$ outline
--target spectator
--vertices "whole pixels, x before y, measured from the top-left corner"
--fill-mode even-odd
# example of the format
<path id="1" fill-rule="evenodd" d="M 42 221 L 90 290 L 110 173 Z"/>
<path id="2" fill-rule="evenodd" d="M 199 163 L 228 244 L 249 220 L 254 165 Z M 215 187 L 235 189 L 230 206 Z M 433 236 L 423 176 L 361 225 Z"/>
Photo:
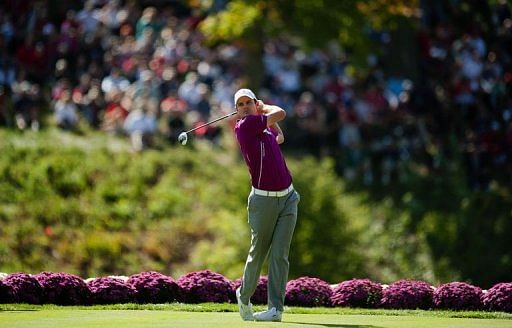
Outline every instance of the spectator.
<path id="1" fill-rule="evenodd" d="M 72 97 L 74 102 L 78 107 L 82 117 L 85 118 L 89 125 L 95 128 L 99 126 L 99 115 L 105 104 L 100 90 L 99 81 L 93 80 L 89 74 L 83 74 L 80 78 L 80 82 L 78 86 L 73 89 Z"/>
<path id="2" fill-rule="evenodd" d="M 1 11 L 0 9 L 0 36 L 1 38 L 2 36 L 6 46 L 9 46 L 13 39 L 15 35 L 15 30 L 10 17 L 9 13 Z"/>
<path id="3" fill-rule="evenodd" d="M 25 40 L 24 44 L 18 47 L 16 54 L 17 54 L 17 59 L 20 65 L 24 67 L 28 74 L 29 79 L 40 83 L 43 82 L 48 71 L 47 69 L 48 65 L 48 56 L 45 45 L 41 42 L 34 42 L 32 38 L 28 37 Z"/>
<path id="4" fill-rule="evenodd" d="M 512 159 L 505 140 L 509 135 L 512 118 L 511 73 L 512 56 L 510 52 L 512 24 L 510 4 L 501 0 L 491 5 L 491 14 L 482 25 L 468 19 L 455 3 L 420 1 L 423 15 L 417 37 L 419 53 L 418 63 L 421 79 L 410 86 L 405 87 L 406 76 L 387 76 L 378 55 L 369 56 L 369 73 L 353 71 L 350 56 L 334 43 L 325 48 L 302 52 L 288 38 L 278 37 L 264 42 L 263 52 L 264 80 L 259 93 L 266 102 L 275 104 L 287 110 L 290 118 L 283 128 L 293 130 L 288 136 L 286 147 L 305 148 L 317 155 L 336 157 L 341 173 L 351 179 L 360 179 L 367 183 L 388 183 L 411 160 L 422 161 L 433 170 L 447 157 L 453 140 L 458 140 L 467 150 L 468 184 L 481 190 L 502 171 L 510 172 Z M 139 1 L 103 1 L 87 0 L 82 8 L 76 7 L 77 2 L 62 5 L 62 18 L 39 1 L 11 1 L 0 10 L 0 85 L 4 86 L 3 103 L 12 104 L 15 126 L 38 128 L 41 109 L 42 90 L 52 90 L 45 101 L 62 107 L 86 119 L 90 125 L 114 133 L 125 133 L 125 128 L 136 126 L 148 115 L 161 122 L 152 133 L 162 133 L 173 143 L 178 132 L 206 121 L 212 116 L 232 110 L 231 95 L 240 85 L 243 72 L 240 58 L 244 58 L 244 49 L 235 43 L 208 46 L 197 27 L 204 16 L 196 10 L 154 2 L 154 7 L 139 8 Z M 217 126 L 197 131 L 197 136 L 218 142 L 221 128 Z M 71 90 L 72 105 L 63 101 Z M 62 127 L 72 126 L 73 120 L 65 119 Z M 2 120 L 9 116 L 3 108 Z M 436 158 L 435 165 L 427 158 Z"/>
<path id="5" fill-rule="evenodd" d="M 11 90 L 14 83 L 16 79 L 16 66 L 13 59 L 7 54 L 7 49 L 2 47 L 2 40 L 0 36 L 0 85 L 5 87 L 10 90 Z"/>
<path id="6" fill-rule="evenodd" d="M 161 101 L 160 88 L 160 82 L 158 78 L 154 74 L 151 70 L 143 70 L 140 74 L 140 78 L 135 82 L 133 86 L 134 92 L 133 96 L 134 100 L 140 97 L 149 97 L 149 101 L 157 104 Z"/>
<path id="7" fill-rule="evenodd" d="M 160 107 L 167 127 L 166 136 L 170 143 L 175 144 L 177 143 L 177 140 L 180 133 L 186 130 L 185 121 L 185 115 L 187 110 L 187 106 L 186 102 L 178 98 L 175 92 L 170 91 L 168 96 L 162 101 Z"/>
<path id="8" fill-rule="evenodd" d="M 130 137 L 133 150 L 138 152 L 144 150 L 152 144 L 152 140 L 157 128 L 157 124 L 156 115 L 143 106 L 144 100 L 140 100 L 129 114 L 124 122 L 123 128 Z"/>
<path id="9" fill-rule="evenodd" d="M 8 102 L 9 98 L 6 93 L 5 87 L 2 85 L 0 85 L 0 126 L 5 126 L 10 127 L 12 124 L 11 120 L 10 105 Z"/>
<path id="10" fill-rule="evenodd" d="M 128 115 L 129 112 L 127 108 L 130 102 L 120 90 L 115 89 L 105 97 L 107 102 L 102 124 L 102 129 L 107 132 L 115 134 L 121 134 L 123 131 L 123 127 L 124 121 Z"/>
<path id="11" fill-rule="evenodd" d="M 128 88 L 130 86 L 130 82 L 126 78 L 122 76 L 120 69 L 116 67 L 112 67 L 111 71 L 109 75 L 105 76 L 101 83 L 101 87 L 102 91 L 106 94 L 114 93 L 118 91 L 125 92 Z"/>
<path id="12" fill-rule="evenodd" d="M 78 111 L 77 105 L 72 101 L 72 95 L 70 90 L 64 90 L 60 98 L 55 102 L 54 109 L 55 115 L 55 119 L 57 126 L 64 130 L 68 130 L 72 131 L 77 129 L 79 120 Z"/>
<path id="13" fill-rule="evenodd" d="M 84 5 L 84 8 L 76 14 L 76 19 L 80 26 L 81 31 L 85 34 L 86 38 L 92 36 L 98 28 L 99 24 L 100 23 L 98 19 L 97 14 L 94 8 L 94 0 L 87 0 Z"/>
<path id="14" fill-rule="evenodd" d="M 159 34 L 162 27 L 161 23 L 156 20 L 157 11 L 155 7 L 146 7 L 143 12 L 142 15 L 138 21 L 136 27 L 136 40 L 140 40 L 144 35 L 149 30 L 152 35 Z"/>
<path id="15" fill-rule="evenodd" d="M 13 84 L 13 103 L 16 125 L 18 129 L 23 130 L 30 126 L 33 131 L 38 131 L 40 126 L 39 117 L 41 111 L 40 96 L 40 89 L 37 84 L 33 84 L 26 80 L 18 81 Z"/>

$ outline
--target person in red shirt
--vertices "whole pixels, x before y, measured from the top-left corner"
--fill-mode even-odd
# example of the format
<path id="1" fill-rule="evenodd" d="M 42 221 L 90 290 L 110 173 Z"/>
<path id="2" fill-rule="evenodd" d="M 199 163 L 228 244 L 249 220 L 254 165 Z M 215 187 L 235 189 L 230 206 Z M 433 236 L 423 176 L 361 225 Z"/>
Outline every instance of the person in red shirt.
<path id="1" fill-rule="evenodd" d="M 235 129 L 236 136 L 243 157 L 248 167 L 251 178 L 252 189 L 248 201 L 248 220 L 251 230 L 251 245 L 245 267 L 241 286 L 236 291 L 236 295 L 242 320 L 273 321 L 281 321 L 284 305 L 285 293 L 289 267 L 288 257 L 291 241 L 297 218 L 297 209 L 300 198 L 299 194 L 292 185 L 292 177 L 289 171 L 279 146 L 284 140 L 284 136 L 277 123 L 286 117 L 285 111 L 277 106 L 267 105 L 258 99 L 250 89 L 241 89 L 234 95 L 234 102 L 240 119 L 236 122 Z M 250 299 L 255 291 L 263 263 L 269 253 L 269 265 L 268 286 L 269 302 L 267 311 L 253 313 Z"/>

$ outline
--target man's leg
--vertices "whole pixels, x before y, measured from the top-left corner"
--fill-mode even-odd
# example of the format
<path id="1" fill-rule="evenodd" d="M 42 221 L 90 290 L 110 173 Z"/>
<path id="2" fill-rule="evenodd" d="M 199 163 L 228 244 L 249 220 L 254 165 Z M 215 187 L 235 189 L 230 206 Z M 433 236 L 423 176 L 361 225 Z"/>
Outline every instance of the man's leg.
<path id="1" fill-rule="evenodd" d="M 280 214 L 273 234 L 272 245 L 270 252 L 269 267 L 268 294 L 268 309 L 275 307 L 277 311 L 283 312 L 286 287 L 288 277 L 289 265 L 288 258 L 290 246 L 297 219 L 297 210 L 300 197 L 298 193 L 294 191 L 287 196 L 279 199 Z"/>
<path id="2" fill-rule="evenodd" d="M 272 197 L 268 197 L 250 194 L 248 204 L 248 219 L 251 230 L 251 245 L 246 262 L 240 291 L 241 299 L 244 304 L 248 304 L 251 297 L 256 289 L 263 263 L 268 253 L 276 220 L 278 214 L 277 199 Z"/>

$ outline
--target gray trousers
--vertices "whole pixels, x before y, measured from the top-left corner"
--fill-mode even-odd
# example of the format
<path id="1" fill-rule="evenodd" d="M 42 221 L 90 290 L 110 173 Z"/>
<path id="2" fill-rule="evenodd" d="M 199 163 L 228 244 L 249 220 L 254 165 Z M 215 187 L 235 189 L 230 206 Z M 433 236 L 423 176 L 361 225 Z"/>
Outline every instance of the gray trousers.
<path id="1" fill-rule="evenodd" d="M 294 190 L 284 197 L 272 197 L 256 195 L 252 191 L 248 198 L 248 220 L 251 230 L 251 245 L 245 266 L 240 292 L 242 303 L 247 304 L 255 291 L 265 259 L 269 254 L 268 293 L 268 309 L 274 307 L 279 311 L 283 311 L 286 287 L 288 278 L 289 266 L 288 256 L 291 242 L 297 218 L 298 205 L 300 198 L 299 193 Z"/>

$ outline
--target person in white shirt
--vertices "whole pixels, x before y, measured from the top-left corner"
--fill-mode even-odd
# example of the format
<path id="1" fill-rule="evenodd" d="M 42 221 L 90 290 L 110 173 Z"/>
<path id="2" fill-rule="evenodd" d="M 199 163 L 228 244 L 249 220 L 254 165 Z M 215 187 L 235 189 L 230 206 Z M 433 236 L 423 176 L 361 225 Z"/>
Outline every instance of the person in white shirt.
<path id="1" fill-rule="evenodd" d="M 65 90 L 58 101 L 54 105 L 55 114 L 55 118 L 57 125 L 61 128 L 68 130 L 72 130 L 76 128 L 78 124 L 79 119 L 77 106 L 72 100 L 71 94 L 70 90 Z"/>

